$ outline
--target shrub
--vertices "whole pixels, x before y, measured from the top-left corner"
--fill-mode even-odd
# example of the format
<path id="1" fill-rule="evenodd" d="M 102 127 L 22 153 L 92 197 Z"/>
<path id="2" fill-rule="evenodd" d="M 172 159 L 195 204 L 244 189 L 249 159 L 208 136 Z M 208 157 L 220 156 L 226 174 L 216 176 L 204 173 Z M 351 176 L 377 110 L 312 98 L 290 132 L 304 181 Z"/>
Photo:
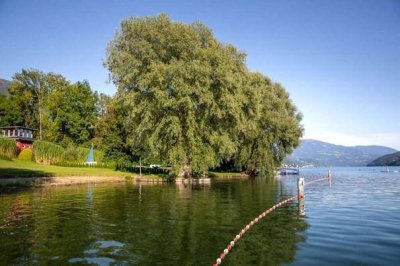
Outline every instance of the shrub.
<path id="1" fill-rule="evenodd" d="M 16 157 L 17 153 L 17 149 L 16 144 L 14 139 L 4 138 L 0 137 L 0 158 L 4 159 L 8 159 L 10 160 Z"/>
<path id="2" fill-rule="evenodd" d="M 26 149 L 22 150 L 18 156 L 18 160 L 25 161 L 32 161 L 33 159 L 33 153 L 32 149 L 28 148 L 24 148 Z"/>
<path id="3" fill-rule="evenodd" d="M 64 162 L 77 162 L 78 160 L 78 152 L 76 147 L 72 145 L 69 145 L 66 149 L 64 154 L 63 161 Z"/>
<path id="4" fill-rule="evenodd" d="M 78 147 L 77 150 L 78 157 L 78 161 L 82 161 L 85 162 L 89 153 L 90 149 L 88 148 Z M 96 149 L 94 149 L 94 161 L 98 162 L 98 163 L 103 161 L 104 156 L 104 152 Z"/>
<path id="5" fill-rule="evenodd" d="M 95 148 L 94 153 L 94 160 L 98 162 L 103 162 L 104 160 L 105 153 L 103 151 L 99 150 L 96 150 Z"/>
<path id="6" fill-rule="evenodd" d="M 66 149 L 63 160 L 65 162 L 70 162 L 81 163 L 86 162 L 86 160 L 90 150 L 89 148 L 80 147 L 76 147 L 76 146 L 71 145 L 66 148 Z M 97 163 L 103 162 L 104 154 L 104 152 L 95 149 L 94 152 L 94 161 L 99 162 Z"/>
<path id="7" fill-rule="evenodd" d="M 34 144 L 34 157 L 36 161 L 36 162 L 41 163 L 50 164 L 54 164 L 59 162 L 63 160 L 65 152 L 64 148 L 56 144 L 44 141 L 35 141 Z"/>
<path id="8" fill-rule="evenodd" d="M 86 160 L 90 150 L 89 148 L 78 147 L 77 150 L 78 157 L 78 161 L 82 162 L 86 162 Z M 94 160 L 96 161 L 95 158 Z"/>
<path id="9" fill-rule="evenodd" d="M 115 170 L 120 171 L 135 173 L 139 173 L 146 174 L 165 175 L 173 176 L 173 172 L 166 168 L 162 168 L 158 167 L 153 168 L 145 166 L 140 167 L 138 166 L 129 165 L 123 164 L 116 164 L 115 166 Z"/>

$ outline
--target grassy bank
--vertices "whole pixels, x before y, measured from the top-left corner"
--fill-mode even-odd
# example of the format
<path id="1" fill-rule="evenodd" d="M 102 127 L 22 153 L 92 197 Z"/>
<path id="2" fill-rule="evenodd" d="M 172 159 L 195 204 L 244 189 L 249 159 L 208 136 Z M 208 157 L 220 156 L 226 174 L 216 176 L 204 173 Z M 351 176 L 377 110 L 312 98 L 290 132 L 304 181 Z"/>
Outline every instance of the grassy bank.
<path id="1" fill-rule="evenodd" d="M 76 176 L 80 176 L 117 177 L 124 177 L 128 176 L 133 177 L 132 173 L 123 172 L 119 171 L 115 171 L 112 169 L 100 168 L 78 167 L 66 167 L 50 165 L 40 164 L 33 162 L 22 161 L 16 160 L 9 161 L 5 160 L 0 160 L 0 178 L 30 177 L 57 177 Z M 156 178 L 158 177 L 153 175 L 148 178 Z"/>
<path id="2" fill-rule="evenodd" d="M 209 174 L 211 177 L 224 178 L 248 178 L 248 175 L 244 173 L 232 172 L 216 172 L 210 171 Z"/>
<path id="3" fill-rule="evenodd" d="M 76 167 L 70 167 L 50 165 L 35 163 L 36 162 L 13 160 L 0 160 L 0 178 L 25 177 L 52 177 L 75 176 L 113 176 L 124 177 L 129 176 L 133 177 L 139 175 L 121 171 L 116 171 L 112 169 L 104 168 Z M 229 172 L 214 172 L 210 171 L 209 174 L 213 177 L 248 177 L 245 173 Z M 160 175 L 152 174 L 143 174 L 143 177 L 148 178 L 160 178 Z"/>

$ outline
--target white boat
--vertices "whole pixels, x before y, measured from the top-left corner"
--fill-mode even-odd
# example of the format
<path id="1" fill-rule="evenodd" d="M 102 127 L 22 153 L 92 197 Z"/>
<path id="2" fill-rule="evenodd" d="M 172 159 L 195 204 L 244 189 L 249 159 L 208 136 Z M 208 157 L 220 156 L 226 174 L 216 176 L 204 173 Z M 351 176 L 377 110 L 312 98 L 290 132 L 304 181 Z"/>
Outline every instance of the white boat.
<path id="1" fill-rule="evenodd" d="M 299 169 L 297 168 L 290 168 L 284 167 L 286 168 L 282 168 L 278 169 L 278 175 L 299 175 Z"/>

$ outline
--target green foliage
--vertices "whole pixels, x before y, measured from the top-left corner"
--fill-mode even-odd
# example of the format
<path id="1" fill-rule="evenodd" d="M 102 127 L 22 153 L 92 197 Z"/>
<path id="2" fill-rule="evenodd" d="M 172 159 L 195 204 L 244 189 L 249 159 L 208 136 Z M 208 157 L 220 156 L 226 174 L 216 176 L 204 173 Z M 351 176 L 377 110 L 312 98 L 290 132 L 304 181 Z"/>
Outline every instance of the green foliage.
<path id="1" fill-rule="evenodd" d="M 0 106 L 0 124 L 22 125 L 37 129 L 39 139 L 57 143 L 61 143 L 65 147 L 71 144 L 84 144 L 94 137 L 92 128 L 96 122 L 97 109 L 97 94 L 92 92 L 89 83 L 86 81 L 74 83 L 69 82 L 66 78 L 61 75 L 52 73 L 46 73 L 36 70 L 24 70 L 14 75 L 12 83 L 9 89 L 10 96 L 7 100 L 8 108 L 5 112 Z M 0 97 L 0 103 L 4 102 L 4 97 Z"/>
<path id="2" fill-rule="evenodd" d="M 118 88 L 117 94 L 113 100 L 114 106 L 118 106 L 118 126 L 112 125 L 107 132 L 112 134 L 108 138 L 114 140 L 114 147 L 123 146 L 130 154 L 146 158 L 154 158 L 174 165 L 173 172 L 179 175 L 190 173 L 200 173 L 218 165 L 225 160 L 233 160 L 238 167 L 245 167 L 251 173 L 270 171 L 282 161 L 286 153 L 290 153 L 297 145 L 302 134 L 301 117 L 283 87 L 260 74 L 250 72 L 246 67 L 244 54 L 231 45 L 222 44 L 214 37 L 210 29 L 198 22 L 190 25 L 173 22 L 165 14 L 154 18 L 134 18 L 123 21 L 119 32 L 109 46 L 105 64 Z"/>
<path id="3" fill-rule="evenodd" d="M 69 84 L 65 86 L 53 89 L 48 99 L 48 108 L 50 111 L 47 118 L 51 126 L 46 130 L 46 139 L 53 142 L 62 143 L 64 147 L 71 143 L 78 144 L 83 144 L 93 138 L 92 126 L 96 121 L 96 96 L 93 94 L 87 81 L 82 82 L 78 82 L 75 84 Z"/>
<path id="4" fill-rule="evenodd" d="M 140 150 L 145 157 L 154 157 L 178 165 L 187 172 L 207 170 L 208 166 L 217 165 L 221 159 L 234 153 L 236 149 L 235 140 L 236 127 L 242 123 L 240 113 L 241 87 L 244 83 L 243 75 L 246 70 L 244 62 L 245 56 L 233 47 L 219 43 L 212 35 L 211 31 L 202 24 L 187 25 L 173 22 L 164 14 L 156 18 L 132 19 L 122 22 L 121 31 L 109 46 L 106 64 L 119 88 L 117 97 L 117 101 L 128 110 L 126 129 L 129 133 L 127 139 L 133 149 Z"/>
<path id="5" fill-rule="evenodd" d="M 50 89 L 46 81 L 46 76 L 43 72 L 36 70 L 27 70 L 23 69 L 20 73 L 16 73 L 13 78 L 12 83 L 8 90 L 10 94 L 10 100 L 15 104 L 16 110 L 20 116 L 22 125 L 32 128 L 39 128 L 41 117 L 38 110 L 42 110 L 41 114 L 43 114 L 43 109 L 46 104 L 46 100 Z"/>
<path id="6" fill-rule="evenodd" d="M 98 164 L 93 166 L 83 164 L 85 163 L 90 149 L 82 147 L 78 147 L 71 145 L 66 148 L 56 144 L 44 141 L 34 141 L 34 154 L 36 162 L 48 164 L 52 164 L 61 166 L 80 167 L 92 167 L 113 168 L 116 164 L 112 162 L 103 162 L 104 152 L 94 149 L 94 159 Z"/>
<path id="7" fill-rule="evenodd" d="M 15 126 L 22 125 L 22 120 L 21 115 L 15 102 L 13 101 L 8 97 L 0 93 L 0 126 L 6 126 L 13 125 Z"/>
<path id="8" fill-rule="evenodd" d="M 141 170 L 142 175 L 143 174 L 152 174 L 169 176 L 170 172 L 171 171 L 165 168 L 156 167 L 152 168 L 148 167 L 142 167 L 129 165 L 123 164 L 117 164 L 116 163 L 115 170 L 119 171 L 130 172 L 139 174 Z"/>
<path id="9" fill-rule="evenodd" d="M 53 164 L 53 165 L 69 167 L 75 167 L 94 168 L 104 168 L 115 169 L 116 167 L 116 163 L 114 162 L 99 162 L 96 164 L 86 164 L 85 162 L 79 161 L 81 162 L 75 161 L 68 161 L 62 160 L 64 161 L 57 162 Z"/>
<path id="10" fill-rule="evenodd" d="M 103 108 L 106 112 L 100 116 L 95 128 L 95 133 L 96 137 L 93 141 L 94 145 L 104 151 L 104 160 L 109 161 L 115 161 L 119 163 L 126 164 L 133 161 L 138 161 L 137 150 L 134 149 L 128 140 L 129 134 L 128 130 L 127 109 L 121 105 L 116 98 L 107 102 Z M 95 157 L 97 160 L 96 154 L 95 150 Z"/>
<path id="11" fill-rule="evenodd" d="M 64 159 L 65 150 L 63 147 L 56 144 L 45 141 L 41 141 L 39 140 L 34 142 L 34 157 L 36 161 L 36 162 L 40 163 L 49 164 L 55 164 L 60 162 Z"/>
<path id="12" fill-rule="evenodd" d="M 17 149 L 16 144 L 14 139 L 0 137 L 0 159 L 5 159 L 10 160 L 16 157 L 17 153 Z"/>
<path id="13" fill-rule="evenodd" d="M 98 162 L 113 161 L 124 164 L 134 161 L 154 161 L 173 165 L 170 176 L 200 175 L 210 168 L 215 168 L 229 162 L 231 170 L 237 169 L 245 170 L 252 175 L 269 172 L 282 163 L 285 156 L 297 146 L 302 135 L 301 116 L 283 87 L 261 74 L 250 72 L 246 65 L 246 55 L 231 45 L 219 42 L 208 28 L 200 23 L 185 24 L 173 22 L 166 14 L 153 18 L 134 18 L 123 21 L 120 30 L 108 47 L 105 64 L 119 90 L 113 98 L 103 94 L 93 93 L 87 81 L 72 83 L 62 76 L 57 74 L 25 69 L 14 75 L 9 91 L 10 97 L 0 96 L 0 124 L 22 125 L 37 129 L 41 139 L 60 144 L 61 146 L 46 142 L 37 142 L 38 151 L 34 150 L 35 159 L 39 162 L 51 164 L 77 164 L 85 162 L 89 149 L 77 147 L 92 144 L 104 152 L 95 151 L 94 160 Z"/>
<path id="14" fill-rule="evenodd" d="M 239 144 L 240 147 L 233 157 L 236 164 L 245 168 L 251 176 L 259 172 L 266 173 L 271 172 L 275 167 L 280 166 L 286 154 L 290 154 L 293 150 L 293 148 L 299 145 L 299 141 L 303 131 L 300 123 L 301 119 L 301 115 L 291 101 L 288 94 L 280 84 L 274 83 L 264 76 L 258 73 L 250 73 L 248 77 L 250 83 L 244 89 L 245 94 L 247 95 L 243 110 L 247 121 L 243 126 L 238 136 Z"/>
<path id="15" fill-rule="evenodd" d="M 100 168 L 98 167 L 87 167 L 89 166 L 81 167 L 68 167 L 53 165 L 41 164 L 31 161 L 10 160 L 4 161 L 0 161 L 0 172 L 2 177 L 37 177 L 44 176 L 48 177 L 57 176 L 96 176 L 100 177 L 105 176 L 117 177 L 118 176 L 123 177 L 127 175 L 127 173 L 120 172 L 114 171 L 113 166 Z"/>
<path id="16" fill-rule="evenodd" d="M 76 162 L 80 161 L 78 159 L 79 155 L 77 149 L 77 147 L 73 145 L 69 145 L 65 150 L 64 156 L 63 157 L 63 161 L 72 162 Z M 82 163 L 83 161 L 81 160 L 80 162 Z"/>
<path id="17" fill-rule="evenodd" d="M 33 153 L 32 149 L 28 148 L 26 148 L 20 152 L 18 156 L 18 160 L 25 161 L 33 161 Z"/>
<path id="18" fill-rule="evenodd" d="M 71 145 L 66 148 L 56 144 L 44 141 L 34 141 L 34 155 L 36 162 L 47 164 L 57 165 L 61 166 L 78 167 L 91 167 L 112 168 L 115 166 L 115 162 L 104 162 L 104 152 L 98 150 L 94 150 L 94 160 L 97 161 L 97 165 L 85 165 L 86 160 L 90 149 L 82 147 L 78 147 Z"/>
<path id="19" fill-rule="evenodd" d="M 79 147 L 77 147 L 73 145 L 69 145 L 66 149 L 64 154 L 63 161 L 66 162 L 73 163 L 71 162 L 81 163 L 86 162 L 86 160 L 90 150 L 89 148 Z M 100 163 L 104 161 L 104 152 L 96 149 L 94 149 L 94 161 Z"/>

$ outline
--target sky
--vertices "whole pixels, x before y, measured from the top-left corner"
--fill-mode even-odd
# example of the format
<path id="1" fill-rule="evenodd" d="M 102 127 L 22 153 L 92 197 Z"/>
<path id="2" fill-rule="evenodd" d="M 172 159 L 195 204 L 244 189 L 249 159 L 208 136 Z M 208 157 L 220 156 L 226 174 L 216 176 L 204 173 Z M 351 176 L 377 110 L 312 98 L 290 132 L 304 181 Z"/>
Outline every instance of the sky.
<path id="1" fill-rule="evenodd" d="M 306 1 L 204 0 L 200 1 L 146 0 L 0 0 L 0 78 L 11 80 L 14 74 L 24 68 L 30 68 L 61 74 L 71 81 L 88 80 L 93 90 L 113 95 L 116 90 L 114 85 L 108 81 L 108 72 L 102 63 L 106 56 L 106 47 L 118 29 L 121 21 L 130 17 L 154 16 L 165 12 L 175 21 L 187 23 L 200 21 L 212 29 L 217 39 L 230 44 L 247 53 L 247 64 L 250 70 L 263 73 L 286 88 L 295 104 L 303 114 L 304 138 L 311 138 L 342 145 L 383 145 L 400 150 L 400 0 L 366 0 Z"/>

